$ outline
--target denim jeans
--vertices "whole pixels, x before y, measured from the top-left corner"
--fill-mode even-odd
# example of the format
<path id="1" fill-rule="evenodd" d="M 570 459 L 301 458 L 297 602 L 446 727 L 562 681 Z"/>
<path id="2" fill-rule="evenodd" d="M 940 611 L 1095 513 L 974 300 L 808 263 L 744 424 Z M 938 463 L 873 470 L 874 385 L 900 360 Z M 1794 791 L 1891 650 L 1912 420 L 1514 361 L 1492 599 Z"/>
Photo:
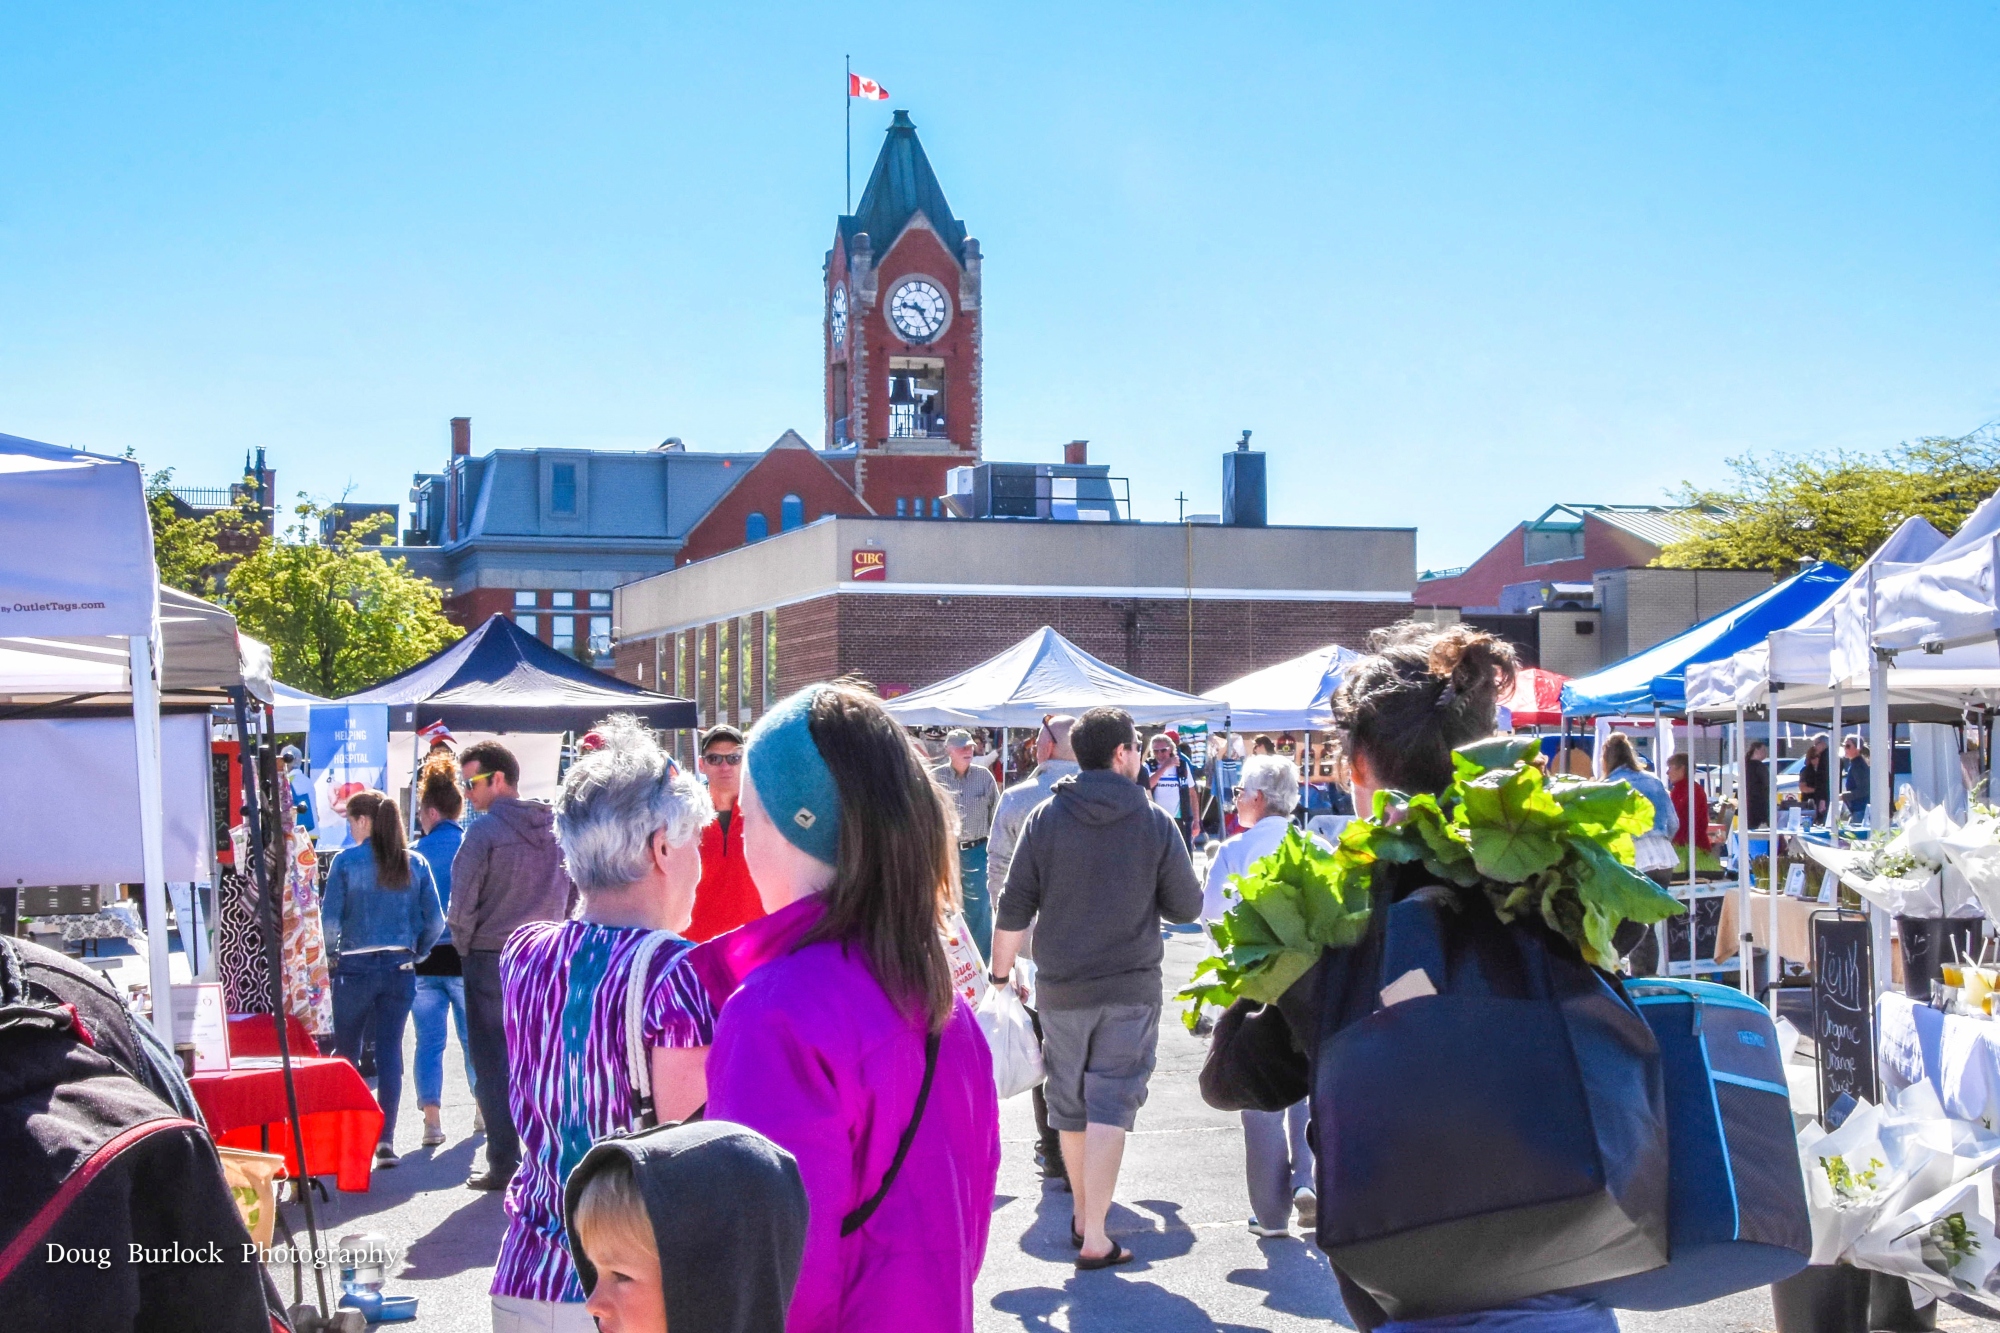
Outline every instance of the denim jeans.
<path id="1" fill-rule="evenodd" d="M 471 1059 L 478 1076 L 476 1099 L 484 1120 L 486 1139 L 486 1160 L 488 1171 L 510 1177 L 520 1164 L 520 1145 L 509 1102 L 510 1071 L 504 1022 L 504 1002 L 497 950 L 473 950 L 464 954 L 463 965 Z"/>
<path id="2" fill-rule="evenodd" d="M 414 1001 L 416 981 L 408 950 L 342 955 L 334 979 L 335 1053 L 358 1063 L 364 1034 L 373 1034 L 378 1085 L 377 1099 L 384 1116 L 379 1142 L 392 1143 L 400 1099 L 403 1075 L 402 1036 Z"/>
<path id="3" fill-rule="evenodd" d="M 1247 1183 L 1257 1222 L 1273 1230 L 1289 1224 L 1295 1191 L 1314 1187 L 1314 1159 L 1306 1137 L 1310 1099 L 1304 1099 L 1282 1112 L 1243 1111 L 1241 1115 L 1245 1137 Z"/>
<path id="4" fill-rule="evenodd" d="M 477 1081 L 470 1054 L 463 976 L 417 976 L 413 1011 L 416 1033 L 414 1072 L 420 1107 L 432 1107 L 441 1105 L 444 1053 L 447 1043 L 447 1011 L 453 1021 L 465 1063 L 468 1083 L 476 1098 Z"/>
<path id="5" fill-rule="evenodd" d="M 983 842 L 975 847 L 959 850 L 963 911 L 969 934 L 979 950 L 982 959 L 990 959 L 993 928 L 993 911 L 987 880 L 988 847 Z"/>

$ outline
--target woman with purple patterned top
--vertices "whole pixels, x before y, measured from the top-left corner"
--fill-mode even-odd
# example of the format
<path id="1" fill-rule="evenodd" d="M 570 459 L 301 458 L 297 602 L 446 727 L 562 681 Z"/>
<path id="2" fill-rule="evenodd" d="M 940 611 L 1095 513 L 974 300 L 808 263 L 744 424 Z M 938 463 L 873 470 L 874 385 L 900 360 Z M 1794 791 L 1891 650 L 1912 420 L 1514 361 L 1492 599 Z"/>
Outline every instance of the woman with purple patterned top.
<path id="1" fill-rule="evenodd" d="M 699 831 L 713 813 L 701 788 L 679 772 L 648 730 L 631 718 L 615 718 L 598 728 L 606 744 L 571 766 L 555 808 L 556 830 L 570 875 L 582 897 L 577 920 L 524 924 L 509 937 L 500 961 L 512 1082 L 509 1101 L 522 1139 L 523 1161 L 504 1198 L 508 1222 L 491 1290 L 495 1333 L 592 1333 L 563 1228 L 563 1181 L 596 1140 L 638 1125 L 642 1106 L 627 1053 L 628 1017 L 637 1016 L 654 1117 L 661 1123 L 685 1118 L 707 1100 L 704 1067 L 716 1017 L 705 990 L 684 962 L 689 944 L 679 933 L 689 922 L 700 872 Z"/>

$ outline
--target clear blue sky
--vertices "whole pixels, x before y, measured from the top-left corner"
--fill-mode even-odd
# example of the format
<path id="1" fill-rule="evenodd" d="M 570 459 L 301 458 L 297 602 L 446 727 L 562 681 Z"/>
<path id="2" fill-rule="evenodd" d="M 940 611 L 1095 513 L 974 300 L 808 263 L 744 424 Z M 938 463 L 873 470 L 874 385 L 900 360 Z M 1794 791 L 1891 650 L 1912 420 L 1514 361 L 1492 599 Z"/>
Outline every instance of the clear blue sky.
<path id="1" fill-rule="evenodd" d="M 841 56 L 893 93 L 854 112 L 857 190 L 894 106 L 910 109 L 954 206 L 985 247 L 987 456 L 1048 460 L 1073 436 L 1131 480 L 1140 517 L 1173 518 L 1175 492 L 1215 509 L 1222 452 L 1245 426 L 1272 455 L 1275 521 L 1419 525 L 1422 563 L 1459 564 L 1553 500 L 1647 501 L 1746 450 L 1871 448 L 2000 418 L 2000 279 L 1996 248 L 2000 20 L 1991 6 L 1130 4 L 834 6 L 386 5 L 15 5 L 0 27 L 0 431 L 139 456 L 191 483 L 229 481 L 248 446 L 269 448 L 284 491 L 401 500 L 411 471 L 439 464 L 452 414 L 473 417 L 476 449 L 528 445 L 762 447 L 789 426 L 820 440 L 820 265 L 841 207 Z"/>

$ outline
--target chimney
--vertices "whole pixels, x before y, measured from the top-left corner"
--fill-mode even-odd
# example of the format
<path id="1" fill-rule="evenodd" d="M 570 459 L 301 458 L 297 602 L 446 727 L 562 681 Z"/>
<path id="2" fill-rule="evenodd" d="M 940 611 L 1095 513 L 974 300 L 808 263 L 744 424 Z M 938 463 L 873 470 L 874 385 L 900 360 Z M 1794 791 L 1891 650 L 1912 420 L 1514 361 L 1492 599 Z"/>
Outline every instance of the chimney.
<path id="1" fill-rule="evenodd" d="M 447 544 L 459 541 L 459 494 L 463 464 L 461 460 L 470 458 L 470 417 L 455 417 L 450 419 L 451 455 L 447 465 L 445 531 Z"/>
<path id="2" fill-rule="evenodd" d="M 1224 454 L 1222 522 L 1227 525 L 1246 527 L 1265 527 L 1267 522 L 1265 455 L 1249 449 L 1250 431 L 1245 430 L 1235 449 Z"/>
<path id="3" fill-rule="evenodd" d="M 1064 464 L 1069 465 L 1088 465 L 1088 440 L 1074 440 L 1064 445 Z"/>

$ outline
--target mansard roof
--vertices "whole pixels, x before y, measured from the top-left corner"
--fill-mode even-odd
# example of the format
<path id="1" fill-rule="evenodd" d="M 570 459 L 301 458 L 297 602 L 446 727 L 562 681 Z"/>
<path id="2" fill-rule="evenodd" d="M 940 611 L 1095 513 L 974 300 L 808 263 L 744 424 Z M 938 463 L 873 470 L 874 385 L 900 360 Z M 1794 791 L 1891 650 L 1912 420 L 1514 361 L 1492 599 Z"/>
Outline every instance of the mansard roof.
<path id="1" fill-rule="evenodd" d="M 962 266 L 965 261 L 966 227 L 952 212 L 906 110 L 896 110 L 856 213 L 839 218 L 840 235 L 851 252 L 855 235 L 865 231 L 878 258 L 890 248 L 916 214 L 921 211 L 948 250 Z"/>

